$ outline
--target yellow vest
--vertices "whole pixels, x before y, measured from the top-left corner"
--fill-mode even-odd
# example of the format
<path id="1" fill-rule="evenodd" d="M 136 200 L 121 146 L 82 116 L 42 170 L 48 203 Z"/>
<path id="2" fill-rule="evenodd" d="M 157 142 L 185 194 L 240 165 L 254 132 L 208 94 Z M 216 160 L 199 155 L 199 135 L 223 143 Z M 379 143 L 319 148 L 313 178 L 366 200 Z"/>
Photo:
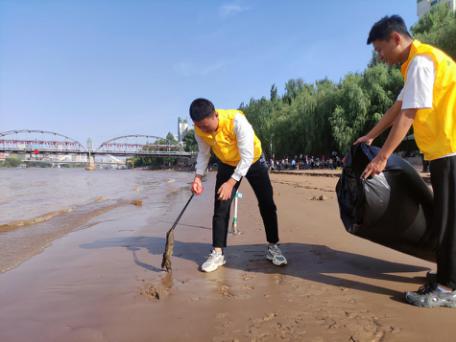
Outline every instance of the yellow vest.
<path id="1" fill-rule="evenodd" d="M 436 48 L 418 41 L 414 40 L 407 60 L 401 67 L 402 75 L 406 81 L 408 67 L 411 60 L 418 55 L 425 55 L 429 57 L 433 60 L 435 68 L 435 80 L 433 90 L 433 107 L 426 109 L 419 109 L 413 122 L 415 140 L 419 149 L 423 152 L 425 160 L 431 160 L 439 158 L 452 153 L 456 153 L 456 64 L 450 57 L 440 50 Z"/>
<path id="2" fill-rule="evenodd" d="M 217 131 L 212 134 L 203 132 L 199 128 L 195 126 L 195 133 L 204 141 L 209 145 L 216 156 L 222 163 L 233 166 L 237 166 L 241 159 L 237 143 L 237 139 L 234 130 L 234 119 L 236 115 L 244 115 L 240 110 L 231 110 L 215 109 L 218 114 L 219 125 Z M 254 133 L 254 157 L 253 162 L 255 162 L 261 157 L 262 153 L 261 142 Z"/>

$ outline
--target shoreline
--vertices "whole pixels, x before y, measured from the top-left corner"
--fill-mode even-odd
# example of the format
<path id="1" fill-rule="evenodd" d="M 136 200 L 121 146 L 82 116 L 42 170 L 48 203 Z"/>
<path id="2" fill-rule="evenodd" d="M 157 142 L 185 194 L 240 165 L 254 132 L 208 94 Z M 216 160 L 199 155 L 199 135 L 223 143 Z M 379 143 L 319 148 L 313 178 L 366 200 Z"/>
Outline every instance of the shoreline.
<path id="1" fill-rule="evenodd" d="M 342 170 L 318 169 L 313 169 L 311 170 L 279 170 L 281 171 L 275 170 L 271 171 L 271 174 L 284 174 L 300 176 L 304 176 L 327 177 L 334 177 L 338 178 L 342 175 Z M 430 176 L 430 172 L 424 172 L 417 170 L 417 171 L 421 177 L 427 184 L 431 184 Z"/>

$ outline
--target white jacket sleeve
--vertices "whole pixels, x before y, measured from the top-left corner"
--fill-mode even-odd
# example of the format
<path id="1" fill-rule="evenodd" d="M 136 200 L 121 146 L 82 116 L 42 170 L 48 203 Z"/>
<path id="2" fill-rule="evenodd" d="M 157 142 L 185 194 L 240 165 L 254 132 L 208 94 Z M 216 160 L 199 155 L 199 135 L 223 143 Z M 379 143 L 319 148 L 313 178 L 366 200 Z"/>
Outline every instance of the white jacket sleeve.
<path id="1" fill-rule="evenodd" d="M 196 163 L 196 174 L 199 175 L 203 176 L 204 175 L 207 168 L 210 157 L 210 153 L 211 149 L 210 146 L 195 133 L 195 140 L 197 141 L 198 147 L 198 153 Z"/>
<path id="2" fill-rule="evenodd" d="M 235 117 L 234 122 L 234 128 L 235 134 L 237 138 L 237 144 L 239 151 L 241 159 L 233 173 L 232 178 L 238 181 L 246 175 L 253 161 L 254 155 L 254 131 L 251 125 L 245 116 L 240 114 Z"/>

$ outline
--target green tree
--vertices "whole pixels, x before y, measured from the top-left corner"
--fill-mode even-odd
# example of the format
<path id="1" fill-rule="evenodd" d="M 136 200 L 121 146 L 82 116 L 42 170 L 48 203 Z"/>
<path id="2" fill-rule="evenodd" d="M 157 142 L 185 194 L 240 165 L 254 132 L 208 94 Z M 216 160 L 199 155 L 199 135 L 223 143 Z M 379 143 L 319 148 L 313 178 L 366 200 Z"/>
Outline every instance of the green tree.
<path id="1" fill-rule="evenodd" d="M 397 67 L 390 67 L 383 63 L 378 63 L 366 69 L 363 74 L 362 87 L 370 102 L 368 110 L 368 115 L 366 120 L 366 124 L 363 130 L 367 131 L 373 127 L 378 122 L 382 116 L 392 105 L 395 101 L 403 85 L 403 80 L 399 70 Z"/>
<path id="2" fill-rule="evenodd" d="M 301 79 L 292 79 L 288 81 L 287 81 L 285 85 L 285 93 L 283 97 L 283 101 L 289 104 L 296 98 L 298 94 L 304 86 L 304 81 Z"/>
<path id="3" fill-rule="evenodd" d="M 364 92 L 362 88 L 362 77 L 357 74 L 349 74 L 343 81 L 337 96 L 337 104 L 335 109 L 330 118 L 331 127 L 333 136 L 337 144 L 339 151 L 345 152 L 353 141 L 360 135 L 362 134 L 368 117 L 368 109 L 370 104 L 370 100 Z"/>
<path id="4" fill-rule="evenodd" d="M 432 7 L 431 11 L 422 17 L 411 29 L 412 32 L 415 37 L 423 42 L 433 45 L 441 49 L 451 56 L 454 59 L 456 59 L 456 16 L 450 9 L 447 3 L 442 3 Z"/>
<path id="5" fill-rule="evenodd" d="M 278 90 L 274 83 L 271 87 L 270 94 L 270 100 L 273 102 L 277 101 L 279 99 L 278 94 Z"/>
<path id="6" fill-rule="evenodd" d="M 256 134 L 259 138 L 261 140 L 263 149 L 267 155 L 271 155 L 270 147 L 273 122 L 274 108 L 275 105 L 264 97 L 258 100 L 251 99 L 248 105 L 239 108 L 246 114 L 249 121 L 252 125 L 254 129 Z"/>
<path id="7" fill-rule="evenodd" d="M 128 165 L 131 165 L 133 167 L 149 167 L 154 168 L 167 167 L 171 167 L 176 164 L 178 158 L 174 157 L 168 157 L 146 156 L 139 156 L 128 159 Z M 143 147 L 143 151 L 156 151 L 157 149 L 161 149 L 165 151 L 177 151 L 182 149 L 178 145 L 178 141 L 170 131 L 165 138 L 161 138 L 150 144 Z"/>
<path id="8" fill-rule="evenodd" d="M 19 158 L 14 156 L 9 156 L 11 157 L 8 157 L 3 161 L 0 162 L 0 167 L 12 167 L 10 168 L 18 167 L 22 162 Z"/>
<path id="9" fill-rule="evenodd" d="M 190 129 L 186 134 L 183 139 L 184 149 L 187 152 L 194 152 L 198 151 L 198 145 L 196 141 L 195 136 L 194 129 Z"/>

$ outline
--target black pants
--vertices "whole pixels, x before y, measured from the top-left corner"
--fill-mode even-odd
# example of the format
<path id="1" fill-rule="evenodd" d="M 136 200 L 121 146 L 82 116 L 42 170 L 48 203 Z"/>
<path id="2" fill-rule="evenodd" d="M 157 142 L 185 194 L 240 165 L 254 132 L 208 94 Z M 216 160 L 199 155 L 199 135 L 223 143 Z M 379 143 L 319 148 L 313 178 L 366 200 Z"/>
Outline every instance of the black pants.
<path id="1" fill-rule="evenodd" d="M 277 210 L 273 198 L 273 189 L 269 177 L 268 168 L 263 158 L 260 158 L 257 162 L 253 163 L 245 177 L 246 177 L 253 189 L 257 198 L 260 211 L 266 232 L 267 241 L 270 243 L 277 243 L 279 239 L 278 236 Z M 240 184 L 240 180 L 235 186 L 230 200 L 221 201 L 218 198 L 217 192 L 222 184 L 229 180 L 235 168 L 231 166 L 219 162 L 216 180 L 214 208 L 213 223 L 213 247 L 226 247 L 231 203 Z"/>
<path id="2" fill-rule="evenodd" d="M 437 253 L 437 281 L 441 284 L 456 289 L 456 156 L 452 156 L 431 161 L 430 165 L 431 177 L 431 181 L 434 193 L 434 212 L 433 227 L 438 234 L 439 238 Z"/>

